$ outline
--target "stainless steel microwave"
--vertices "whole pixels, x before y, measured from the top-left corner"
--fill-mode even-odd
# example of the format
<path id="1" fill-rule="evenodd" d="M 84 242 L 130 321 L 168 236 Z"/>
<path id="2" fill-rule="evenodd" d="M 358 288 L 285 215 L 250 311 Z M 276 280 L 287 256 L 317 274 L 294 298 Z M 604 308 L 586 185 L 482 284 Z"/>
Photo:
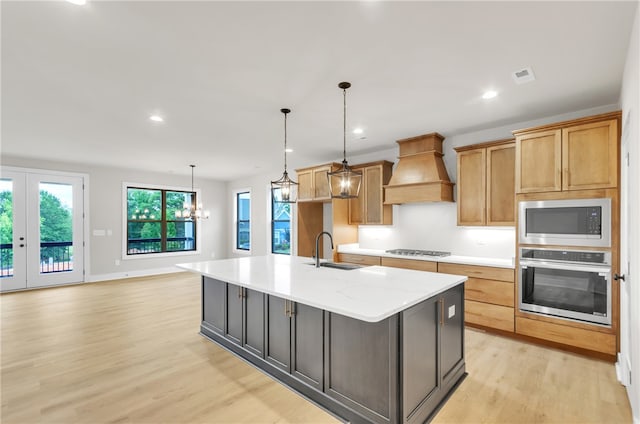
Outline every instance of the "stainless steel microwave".
<path id="1" fill-rule="evenodd" d="M 519 202 L 519 244 L 531 244 L 565 246 L 611 247 L 611 198 L 596 198 L 590 199 L 527 201 Z"/>

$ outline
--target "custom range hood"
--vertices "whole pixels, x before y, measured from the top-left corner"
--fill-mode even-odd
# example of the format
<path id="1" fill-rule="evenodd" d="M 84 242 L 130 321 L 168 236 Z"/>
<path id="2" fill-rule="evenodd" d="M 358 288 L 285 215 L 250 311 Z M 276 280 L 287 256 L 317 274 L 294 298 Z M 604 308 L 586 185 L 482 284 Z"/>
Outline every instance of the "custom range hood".
<path id="1" fill-rule="evenodd" d="M 442 201 L 453 202 L 453 184 L 449 178 L 442 157 L 442 144 L 444 137 L 437 133 L 431 133 L 397 141 L 399 148 L 399 161 L 388 184 L 384 186 L 385 204 L 399 204 L 415 202 L 431 202 Z"/>

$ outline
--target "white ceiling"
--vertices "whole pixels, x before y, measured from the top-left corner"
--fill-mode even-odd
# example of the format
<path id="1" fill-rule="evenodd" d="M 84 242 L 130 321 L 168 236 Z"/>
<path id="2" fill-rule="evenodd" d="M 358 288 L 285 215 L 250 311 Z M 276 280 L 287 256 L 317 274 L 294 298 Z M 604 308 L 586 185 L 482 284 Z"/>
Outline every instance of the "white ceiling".
<path id="1" fill-rule="evenodd" d="M 2 1 L 2 154 L 188 174 L 193 162 L 198 176 L 227 180 L 282 167 L 283 120 L 280 108 L 289 106 L 288 132 L 290 168 L 342 158 L 342 93 L 336 84 L 346 80 L 354 85 L 347 91 L 348 129 L 364 127 L 364 135 L 347 134 L 348 155 L 393 148 L 397 139 L 437 131 L 446 136 L 618 102 L 623 70 L 636 2 L 276 2 L 90 1 L 82 8 L 63 1 L 35 2 Z M 537 80 L 521 86 L 514 83 L 510 73 L 531 65 Z M 480 97 L 487 88 L 499 91 L 499 97 L 485 102 Z M 165 117 L 165 123 L 153 123 L 147 118 L 155 112 Z"/>

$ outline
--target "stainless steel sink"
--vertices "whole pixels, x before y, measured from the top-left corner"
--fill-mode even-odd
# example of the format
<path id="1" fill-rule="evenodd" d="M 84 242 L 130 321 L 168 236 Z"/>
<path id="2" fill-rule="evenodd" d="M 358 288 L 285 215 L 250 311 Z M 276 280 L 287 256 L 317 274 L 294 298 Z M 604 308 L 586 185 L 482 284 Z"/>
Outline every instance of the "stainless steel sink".
<path id="1" fill-rule="evenodd" d="M 325 267 L 344 270 L 351 270 L 361 268 L 367 265 L 362 265 L 346 263 L 325 262 L 321 262 L 320 265 L 321 267 Z M 311 265 L 315 266 L 315 263 L 310 263 L 307 265 Z"/>

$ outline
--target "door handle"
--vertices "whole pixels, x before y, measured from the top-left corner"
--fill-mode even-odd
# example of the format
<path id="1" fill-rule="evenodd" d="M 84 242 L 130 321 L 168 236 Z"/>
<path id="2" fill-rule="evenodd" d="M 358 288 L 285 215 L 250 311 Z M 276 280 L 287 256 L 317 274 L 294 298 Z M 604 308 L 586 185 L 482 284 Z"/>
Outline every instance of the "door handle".
<path id="1" fill-rule="evenodd" d="M 619 280 L 625 281 L 625 275 L 620 275 L 616 273 L 615 275 L 614 273 L 614 280 L 618 281 Z"/>

